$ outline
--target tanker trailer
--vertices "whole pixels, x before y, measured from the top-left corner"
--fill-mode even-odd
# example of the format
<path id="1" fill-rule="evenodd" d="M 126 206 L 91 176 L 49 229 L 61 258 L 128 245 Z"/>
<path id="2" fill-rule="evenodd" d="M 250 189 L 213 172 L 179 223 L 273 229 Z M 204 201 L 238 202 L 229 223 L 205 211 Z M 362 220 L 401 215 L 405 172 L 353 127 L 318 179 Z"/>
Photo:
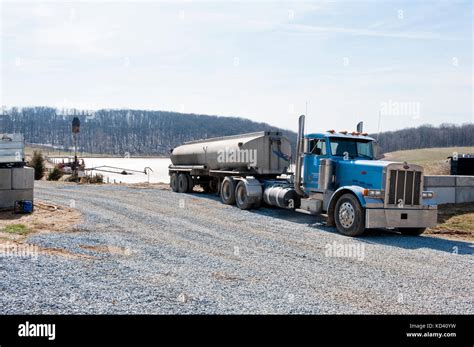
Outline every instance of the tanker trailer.
<path id="1" fill-rule="evenodd" d="M 172 190 L 176 192 L 191 192 L 195 185 L 201 185 L 206 192 L 217 192 L 223 181 L 226 177 L 246 177 L 250 176 L 261 179 L 271 179 L 286 173 L 290 165 L 291 157 L 291 146 L 289 140 L 279 132 L 266 131 L 252 133 L 213 138 L 187 142 L 183 145 L 177 147 L 172 150 L 170 157 L 172 163 L 169 167 L 170 183 Z"/>

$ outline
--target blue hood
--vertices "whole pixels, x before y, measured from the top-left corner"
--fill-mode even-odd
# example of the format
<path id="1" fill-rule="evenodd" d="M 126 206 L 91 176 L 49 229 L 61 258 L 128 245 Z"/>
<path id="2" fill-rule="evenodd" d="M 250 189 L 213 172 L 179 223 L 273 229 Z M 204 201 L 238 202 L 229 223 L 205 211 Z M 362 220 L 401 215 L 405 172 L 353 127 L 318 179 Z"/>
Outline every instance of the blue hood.
<path id="1" fill-rule="evenodd" d="M 381 189 L 383 186 L 383 169 L 393 162 L 387 161 L 365 160 L 341 160 L 336 162 L 336 189 L 342 186 L 349 186 L 353 185 L 371 189 Z"/>

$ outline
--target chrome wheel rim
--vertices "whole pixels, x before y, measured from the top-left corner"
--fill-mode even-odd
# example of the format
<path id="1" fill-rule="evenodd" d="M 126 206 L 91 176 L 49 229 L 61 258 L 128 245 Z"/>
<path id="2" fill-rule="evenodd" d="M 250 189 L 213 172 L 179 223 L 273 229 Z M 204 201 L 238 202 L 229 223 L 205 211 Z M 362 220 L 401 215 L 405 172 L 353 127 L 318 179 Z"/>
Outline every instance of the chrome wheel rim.
<path id="1" fill-rule="evenodd" d="M 339 216 L 339 220 L 341 224 L 344 228 L 349 228 L 353 225 L 355 218 L 355 211 L 352 205 L 348 202 L 345 202 L 340 206 L 338 216 Z"/>

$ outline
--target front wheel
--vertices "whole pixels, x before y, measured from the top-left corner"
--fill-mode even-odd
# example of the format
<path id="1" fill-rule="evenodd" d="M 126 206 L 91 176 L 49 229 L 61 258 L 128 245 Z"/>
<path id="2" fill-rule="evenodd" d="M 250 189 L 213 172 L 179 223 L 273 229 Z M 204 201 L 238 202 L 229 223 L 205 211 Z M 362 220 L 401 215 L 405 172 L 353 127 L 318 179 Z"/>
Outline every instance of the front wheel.
<path id="1" fill-rule="evenodd" d="M 398 228 L 398 232 L 399 230 L 401 234 L 411 236 L 418 236 L 422 234 L 426 229 L 427 228 Z"/>
<path id="2" fill-rule="evenodd" d="M 348 193 L 341 196 L 337 202 L 335 207 L 334 218 L 336 226 L 339 232 L 344 235 L 349 236 L 359 236 L 364 232 L 365 228 L 365 215 L 364 210 L 360 204 L 357 198 L 352 194 Z"/>

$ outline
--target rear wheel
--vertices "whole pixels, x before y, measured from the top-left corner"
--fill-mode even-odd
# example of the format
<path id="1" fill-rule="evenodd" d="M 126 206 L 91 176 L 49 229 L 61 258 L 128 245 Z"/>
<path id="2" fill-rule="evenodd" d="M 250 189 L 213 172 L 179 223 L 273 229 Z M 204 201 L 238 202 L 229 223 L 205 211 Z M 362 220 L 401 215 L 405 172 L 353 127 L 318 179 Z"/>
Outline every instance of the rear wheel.
<path id="1" fill-rule="evenodd" d="M 334 217 L 337 229 L 342 234 L 348 236 L 356 236 L 360 235 L 364 232 L 365 228 L 365 218 L 364 211 L 359 202 L 357 198 L 352 194 L 347 193 L 341 196 L 337 202 L 335 208 Z"/>
<path id="2" fill-rule="evenodd" d="M 187 192 L 189 193 L 193 192 L 194 185 L 194 181 L 191 175 L 190 174 L 186 174 L 188 181 L 188 187 Z"/>
<path id="3" fill-rule="evenodd" d="M 263 198 L 260 198 L 258 201 L 253 204 L 252 208 L 254 209 L 258 209 L 262 206 L 263 202 Z"/>
<path id="4" fill-rule="evenodd" d="M 187 174 L 184 174 L 182 173 L 178 175 L 178 191 L 179 193 L 183 193 L 187 192 L 188 188 L 188 181 Z"/>
<path id="5" fill-rule="evenodd" d="M 399 230 L 401 234 L 411 236 L 418 236 L 422 234 L 426 229 L 427 228 L 398 228 L 398 232 Z"/>
<path id="6" fill-rule="evenodd" d="M 225 204 L 231 205 L 234 204 L 236 199 L 235 194 L 236 183 L 232 177 L 225 177 L 223 181 L 222 181 L 220 193 L 221 199 L 221 201 Z"/>
<path id="7" fill-rule="evenodd" d="M 170 178 L 170 186 L 173 192 L 178 192 L 178 174 L 173 172 Z"/>
<path id="8" fill-rule="evenodd" d="M 249 198 L 246 186 L 244 181 L 240 181 L 236 186 L 235 195 L 236 204 L 240 209 L 245 210 L 251 209 L 254 203 L 250 198 Z"/>

